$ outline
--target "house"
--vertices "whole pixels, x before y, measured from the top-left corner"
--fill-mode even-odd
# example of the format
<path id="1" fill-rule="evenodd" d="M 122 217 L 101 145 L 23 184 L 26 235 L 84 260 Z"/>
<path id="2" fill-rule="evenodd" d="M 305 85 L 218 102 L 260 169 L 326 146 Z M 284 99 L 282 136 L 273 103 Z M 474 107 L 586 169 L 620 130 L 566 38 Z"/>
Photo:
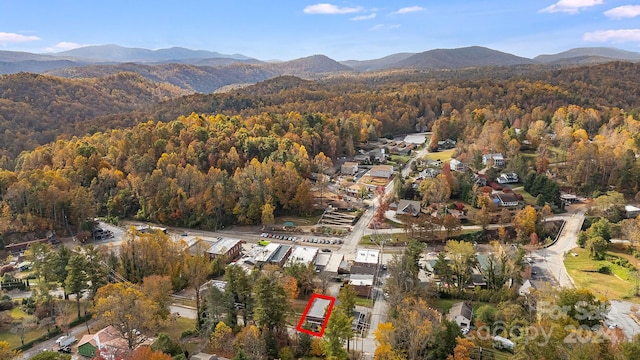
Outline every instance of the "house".
<path id="1" fill-rule="evenodd" d="M 451 171 L 463 172 L 466 171 L 466 168 L 465 164 L 458 160 L 452 158 L 449 163 Z"/>
<path id="2" fill-rule="evenodd" d="M 488 184 L 487 176 L 484 174 L 474 174 L 474 182 L 479 186 L 487 186 Z"/>
<path id="3" fill-rule="evenodd" d="M 355 154 L 353 161 L 360 164 L 366 164 L 370 163 L 370 158 L 368 154 L 357 154 L 356 156 Z"/>
<path id="4" fill-rule="evenodd" d="M 519 181 L 518 175 L 515 173 L 502 173 L 496 180 L 497 182 L 501 184 L 516 183 Z"/>
<path id="5" fill-rule="evenodd" d="M 393 173 L 393 166 L 389 165 L 377 165 L 372 167 L 369 173 L 370 176 L 375 177 L 387 178 L 387 179 L 391 177 Z"/>
<path id="6" fill-rule="evenodd" d="M 498 204 L 499 206 L 504 207 L 513 207 L 518 206 L 519 202 L 518 198 L 517 197 L 514 193 L 506 193 L 500 192 L 494 194 L 494 202 Z"/>
<path id="7" fill-rule="evenodd" d="M 207 250 L 207 252 L 211 261 L 219 257 L 223 257 L 227 263 L 228 263 L 237 258 L 241 254 L 243 240 L 224 238 L 220 238 L 210 246 Z"/>
<path id="8" fill-rule="evenodd" d="M 387 160 L 387 156 L 384 148 L 379 148 L 369 151 L 369 160 L 373 163 L 385 163 Z"/>
<path id="9" fill-rule="evenodd" d="M 420 172 L 416 180 L 422 180 L 428 178 L 434 178 L 442 172 L 438 169 L 432 168 L 426 168 Z"/>
<path id="10" fill-rule="evenodd" d="M 352 184 L 345 189 L 347 193 L 348 194 L 354 197 L 358 197 L 359 195 L 363 193 L 363 185 L 353 184 Z"/>
<path id="11" fill-rule="evenodd" d="M 459 302 L 454 304 L 453 304 L 447 316 L 448 320 L 456 322 L 461 329 L 469 329 L 471 325 L 472 317 L 472 307 L 465 302 Z"/>
<path id="12" fill-rule="evenodd" d="M 454 148 L 456 145 L 456 141 L 448 138 L 447 139 L 442 141 L 438 141 L 438 150 L 445 150 Z"/>
<path id="13" fill-rule="evenodd" d="M 396 215 L 403 215 L 407 214 L 416 217 L 420 214 L 421 210 L 421 205 L 420 201 L 416 201 L 403 199 L 399 203 L 396 211 Z"/>
<path id="14" fill-rule="evenodd" d="M 355 175 L 358 171 L 358 163 L 356 162 L 345 162 L 341 167 L 341 174 L 344 175 Z"/>
<path id="15" fill-rule="evenodd" d="M 91 358 L 93 358 L 96 354 L 99 349 L 104 358 L 114 358 L 118 354 L 129 351 L 127 341 L 123 338 L 118 330 L 113 326 L 108 326 L 93 334 L 88 334 L 83 336 L 78 343 L 78 354 Z"/>
<path id="16" fill-rule="evenodd" d="M 531 292 L 541 288 L 541 287 L 545 285 L 543 281 L 535 280 L 526 280 L 523 284 L 519 289 L 518 291 L 519 295 L 524 296 L 531 294 Z"/>
<path id="17" fill-rule="evenodd" d="M 482 164 L 484 165 L 488 165 L 491 160 L 493 160 L 493 166 L 496 167 L 504 167 L 505 165 L 505 161 L 502 153 L 489 153 L 491 154 L 486 154 L 482 156 Z"/>
<path id="18" fill-rule="evenodd" d="M 640 208 L 631 205 L 627 205 L 626 204 L 625 209 L 626 218 L 635 218 L 639 216 L 640 214 Z"/>

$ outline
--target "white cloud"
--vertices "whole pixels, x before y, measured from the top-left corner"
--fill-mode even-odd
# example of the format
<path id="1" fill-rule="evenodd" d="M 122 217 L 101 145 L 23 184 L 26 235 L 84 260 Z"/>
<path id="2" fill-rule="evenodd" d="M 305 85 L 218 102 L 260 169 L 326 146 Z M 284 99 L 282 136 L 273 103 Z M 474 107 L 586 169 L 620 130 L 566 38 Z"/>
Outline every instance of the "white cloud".
<path id="1" fill-rule="evenodd" d="M 361 15 L 353 17 L 349 20 L 355 21 L 358 21 L 374 19 L 376 17 L 376 13 L 374 12 L 368 15 Z"/>
<path id="2" fill-rule="evenodd" d="M 304 8 L 304 12 L 308 14 L 343 14 L 356 13 L 365 10 L 361 7 L 340 7 L 332 4 L 324 3 L 318 3 L 320 4 L 310 5 Z"/>
<path id="3" fill-rule="evenodd" d="M 640 5 L 626 5 L 624 6 L 620 6 L 609 10 L 604 12 L 606 16 L 613 19 L 632 18 L 640 16 Z"/>
<path id="4" fill-rule="evenodd" d="M 403 14 L 415 12 L 419 12 L 424 10 L 424 8 L 420 6 L 410 6 L 412 7 L 407 7 L 401 8 L 398 10 L 392 13 L 393 14 Z"/>
<path id="5" fill-rule="evenodd" d="M 13 33 L 0 32 L 0 45 L 5 46 L 8 44 L 13 43 L 18 43 L 41 40 L 39 37 L 35 36 L 27 36 L 19 34 Z"/>
<path id="6" fill-rule="evenodd" d="M 549 13 L 564 12 L 572 14 L 578 13 L 581 10 L 594 6 L 599 5 L 604 3 L 604 0 L 559 0 L 558 2 L 539 11 L 542 12 L 547 12 Z"/>
<path id="7" fill-rule="evenodd" d="M 587 41 L 600 42 L 612 42 L 616 43 L 627 42 L 640 42 L 640 29 L 620 29 L 616 30 L 609 30 L 590 32 L 584 34 L 583 39 Z"/>
<path id="8" fill-rule="evenodd" d="M 45 49 L 48 52 L 56 52 L 69 50 L 77 48 L 84 46 L 84 45 L 71 42 L 59 42 L 59 43 Z"/>
<path id="9" fill-rule="evenodd" d="M 385 24 L 378 24 L 369 29 L 372 31 L 385 30 L 393 29 L 398 28 L 402 25 L 396 24 L 387 25 Z"/>

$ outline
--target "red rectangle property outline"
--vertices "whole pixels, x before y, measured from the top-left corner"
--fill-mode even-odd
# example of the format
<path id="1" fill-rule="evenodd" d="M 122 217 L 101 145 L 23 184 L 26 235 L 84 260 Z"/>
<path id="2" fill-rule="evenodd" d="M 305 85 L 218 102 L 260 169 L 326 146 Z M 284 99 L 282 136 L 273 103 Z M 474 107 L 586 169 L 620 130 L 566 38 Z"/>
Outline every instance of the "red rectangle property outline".
<path id="1" fill-rule="evenodd" d="M 319 294 L 312 294 L 296 328 L 298 332 L 299 331 L 313 336 L 322 337 L 327 325 L 336 300 L 336 298 L 331 296 Z M 311 307 L 316 299 L 320 299 L 329 300 L 330 302 L 326 311 L 324 321 L 319 332 L 315 332 L 309 329 L 305 329 L 301 326 L 303 326 L 308 313 Z"/>

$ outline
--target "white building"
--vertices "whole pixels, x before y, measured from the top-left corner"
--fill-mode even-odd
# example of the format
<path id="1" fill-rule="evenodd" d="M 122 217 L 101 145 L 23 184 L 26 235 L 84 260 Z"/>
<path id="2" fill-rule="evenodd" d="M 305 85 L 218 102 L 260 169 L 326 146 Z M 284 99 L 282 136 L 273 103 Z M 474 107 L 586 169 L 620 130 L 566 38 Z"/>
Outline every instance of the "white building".
<path id="1" fill-rule="evenodd" d="M 345 162 L 341 167 L 341 174 L 346 175 L 355 175 L 358 171 L 358 163 L 356 162 Z"/>
<path id="2" fill-rule="evenodd" d="M 355 260 L 355 265 L 359 266 L 370 267 L 376 267 L 379 262 L 380 254 L 380 250 L 376 249 L 358 249 Z"/>
<path id="3" fill-rule="evenodd" d="M 310 264 L 314 263 L 315 260 L 318 253 L 318 249 L 313 247 L 297 246 L 299 247 L 295 247 L 288 260 L 286 265 L 292 265 L 295 263 L 302 263 L 307 266 Z"/>
<path id="4" fill-rule="evenodd" d="M 496 167 L 504 167 L 505 165 L 505 161 L 502 153 L 493 153 L 489 154 L 486 154 L 482 156 L 482 163 L 483 165 L 487 165 L 492 158 L 493 160 L 493 166 Z"/>
<path id="5" fill-rule="evenodd" d="M 466 170 L 465 164 L 460 161 L 456 159 L 451 159 L 449 163 L 450 167 L 450 168 L 452 171 L 463 172 Z"/>

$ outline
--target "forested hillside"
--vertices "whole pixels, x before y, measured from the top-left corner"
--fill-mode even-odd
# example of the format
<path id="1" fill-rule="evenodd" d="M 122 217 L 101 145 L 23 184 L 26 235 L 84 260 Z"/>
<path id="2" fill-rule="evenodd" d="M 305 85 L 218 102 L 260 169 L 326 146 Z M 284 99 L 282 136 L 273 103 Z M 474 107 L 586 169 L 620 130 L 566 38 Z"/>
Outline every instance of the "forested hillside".
<path id="1" fill-rule="evenodd" d="M 561 186 L 588 195 L 613 188 L 633 197 L 640 188 L 640 124 L 637 113 L 640 106 L 640 64 L 612 63 L 601 65 L 530 73 L 506 80 L 471 77 L 464 79 L 432 79 L 431 73 L 393 72 L 310 81 L 285 76 L 230 93 L 215 95 L 191 95 L 132 113 L 113 115 L 82 122 L 83 117 L 116 107 L 93 97 L 103 91 L 119 100 L 114 103 L 126 109 L 171 92 L 150 91 L 138 76 L 123 74 L 101 80 L 77 80 L 65 88 L 66 81 L 45 77 L 48 88 L 35 98 L 27 80 L 37 83 L 38 75 L 20 74 L 21 81 L 4 89 L 4 100 L 16 114 L 4 119 L 4 135 L 14 147 L 3 151 L 15 154 L 16 147 L 35 144 L 24 140 L 33 125 L 37 134 L 64 131 L 73 125 L 92 134 L 46 145 L 16 158 L 15 171 L 4 170 L 0 175 L 0 195 L 3 214 L 0 232 L 53 228 L 61 225 L 66 214 L 74 224 L 95 214 L 143 219 L 179 226 L 214 228 L 233 223 L 255 224 L 275 214 L 304 213 L 313 208 L 308 176 L 325 158 L 351 157 L 359 144 L 379 137 L 427 128 L 434 131 L 433 142 L 450 138 L 458 141 L 454 156 L 469 164 L 477 163 L 481 154 L 503 151 L 508 161 L 508 169 L 525 178 L 532 171 L 553 177 Z M 141 86 L 137 98 L 127 97 L 135 92 L 115 91 L 119 78 Z M 16 103 L 26 111 L 38 107 L 42 122 L 33 113 L 20 123 Z M 462 192 L 460 182 L 450 181 L 451 192 Z M 92 91 L 80 85 L 95 84 Z M 69 106 L 58 105 L 67 98 Z M 128 128 L 116 131 L 115 125 Z"/>
<path id="2" fill-rule="evenodd" d="M 375 119 L 362 115 L 346 120 L 323 114 L 305 115 L 291 112 L 279 115 L 264 114 L 250 117 L 204 116 L 194 114 L 166 123 L 146 122 L 126 130 L 114 130 L 43 146 L 18 158 L 15 172 L 0 171 L 0 195 L 3 212 L 0 233 L 61 227 L 66 218 L 75 225 L 98 214 L 120 217 L 130 217 L 189 227 L 217 228 L 230 223 L 256 224 L 265 216 L 286 213 L 306 214 L 313 210 L 313 199 L 308 176 L 317 165 L 326 167 L 323 151 L 333 157 L 354 151 L 354 142 L 367 140 L 369 134 L 360 130 L 381 126 Z"/>
<path id="3" fill-rule="evenodd" d="M 124 112 L 140 109 L 163 100 L 178 96 L 184 92 L 178 88 L 164 83 L 153 83 L 135 74 L 121 73 L 94 79 L 78 79 L 72 80 L 37 74 L 20 73 L 18 74 L 0 76 L 0 145 L 0 158 L 6 156 L 12 159 L 23 150 L 31 150 L 38 145 L 54 141 L 59 134 L 76 134 L 76 126 L 80 129 L 79 134 L 84 134 L 92 129 L 82 127 L 82 122 L 99 116 Z"/>

